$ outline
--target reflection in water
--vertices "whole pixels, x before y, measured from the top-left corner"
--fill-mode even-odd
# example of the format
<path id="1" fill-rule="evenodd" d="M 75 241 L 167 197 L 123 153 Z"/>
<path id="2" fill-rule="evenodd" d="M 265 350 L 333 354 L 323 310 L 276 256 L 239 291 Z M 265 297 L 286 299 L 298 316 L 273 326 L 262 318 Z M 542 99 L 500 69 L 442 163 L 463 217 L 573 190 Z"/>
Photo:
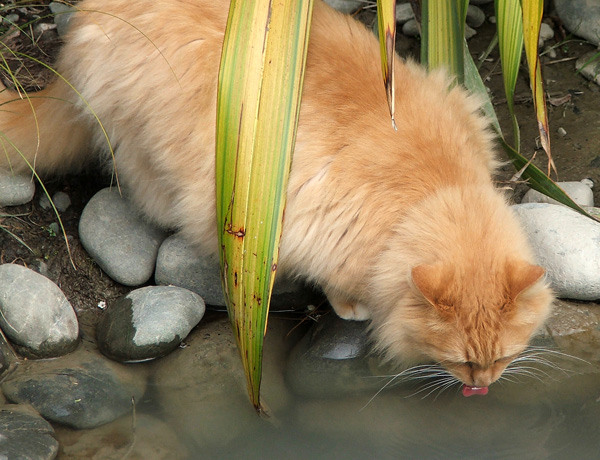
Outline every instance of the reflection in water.
<path id="1" fill-rule="evenodd" d="M 215 336 L 201 344 L 201 331 L 188 340 L 187 356 L 192 358 L 185 367 L 200 368 L 199 373 L 187 378 L 178 359 L 159 363 L 152 394 L 148 395 L 138 410 L 158 415 L 174 429 L 191 454 L 189 458 L 290 459 L 539 459 L 600 459 L 600 377 L 593 373 L 566 376 L 560 372 L 540 381 L 531 379 L 520 384 L 498 383 L 491 386 L 488 396 L 464 398 L 458 386 L 423 399 L 414 395 L 417 386 L 406 384 L 387 389 L 367 404 L 375 392 L 324 398 L 298 397 L 290 393 L 283 376 L 287 349 L 283 333 L 267 342 L 263 394 L 274 415 L 268 422 L 258 418 L 248 403 L 233 344 L 214 342 Z M 208 356 L 202 347 L 213 346 L 209 365 L 202 361 Z"/>

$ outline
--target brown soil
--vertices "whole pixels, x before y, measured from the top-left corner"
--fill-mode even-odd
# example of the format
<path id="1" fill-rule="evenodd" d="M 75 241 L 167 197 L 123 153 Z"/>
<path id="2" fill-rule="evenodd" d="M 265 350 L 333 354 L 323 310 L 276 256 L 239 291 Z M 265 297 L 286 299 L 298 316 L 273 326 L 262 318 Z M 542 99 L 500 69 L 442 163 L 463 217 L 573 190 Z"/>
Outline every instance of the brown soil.
<path id="1" fill-rule="evenodd" d="M 89 257 L 79 243 L 77 229 L 79 216 L 85 204 L 96 191 L 106 185 L 106 180 L 98 175 L 90 174 L 83 176 L 71 176 L 46 180 L 45 184 L 51 196 L 56 191 L 65 191 L 73 201 L 71 207 L 61 215 L 71 252 L 71 259 L 63 236 L 52 231 L 49 225 L 58 220 L 53 211 L 43 209 L 38 205 L 42 192 L 40 186 L 34 199 L 30 204 L 2 209 L 0 218 L 0 263 L 16 262 L 42 271 L 59 285 L 78 312 L 84 325 L 91 327 L 100 311 L 97 307 L 100 301 L 111 301 L 128 290 L 109 279 Z M 595 47 L 584 42 L 572 40 L 555 48 L 558 54 L 554 59 L 543 58 L 546 88 L 553 101 L 561 102 L 556 106 L 548 104 L 552 141 L 552 150 L 560 180 L 579 180 L 589 177 L 600 185 L 600 88 L 574 72 L 574 59 Z M 536 149 L 536 124 L 526 76 L 522 76 L 519 81 L 516 107 L 521 126 L 522 152 L 529 158 Z M 32 47 L 29 40 L 22 32 L 17 35 L 13 28 L 4 35 L 4 41 L 17 51 L 31 53 L 51 63 L 61 42 L 53 30 L 44 31 L 40 40 L 35 34 L 35 25 L 26 28 L 33 32 L 38 46 Z M 482 66 L 482 74 L 489 77 L 488 84 L 492 92 L 500 120 L 506 133 L 510 131 L 496 49 Z M 23 81 L 23 85 L 30 89 L 43 85 L 50 75 L 42 66 L 23 67 L 23 62 L 12 59 L 10 65 Z M 469 42 L 475 58 L 487 47 L 494 33 L 494 26 L 486 23 Z M 399 36 L 398 47 L 400 54 L 418 56 L 418 40 Z M 21 12 L 23 22 L 33 18 L 34 13 L 43 18 L 50 12 L 40 6 L 31 6 Z M 501 178 L 505 180 L 515 174 L 512 166 L 506 165 Z M 546 166 L 543 151 L 537 155 L 536 163 L 545 171 Z M 360 17 L 367 22 L 372 20 L 372 12 L 363 12 Z M 560 126 L 567 132 L 563 138 L 556 133 Z M 20 242 L 2 229 L 12 232 L 26 244 Z M 600 200 L 599 187 L 595 192 L 596 202 Z M 560 26 L 556 23 L 556 31 L 561 32 Z M 50 2 L 34 2 L 38 5 Z M 40 21 L 52 21 L 46 17 Z M 28 13 L 29 17 L 24 16 L 23 11 Z"/>

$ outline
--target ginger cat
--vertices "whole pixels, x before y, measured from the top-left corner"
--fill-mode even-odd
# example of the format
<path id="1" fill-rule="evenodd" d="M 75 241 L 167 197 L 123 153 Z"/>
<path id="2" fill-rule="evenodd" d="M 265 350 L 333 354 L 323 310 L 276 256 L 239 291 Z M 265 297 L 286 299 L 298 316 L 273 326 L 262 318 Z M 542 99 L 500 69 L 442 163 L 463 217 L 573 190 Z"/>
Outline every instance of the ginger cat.
<path id="1" fill-rule="evenodd" d="M 475 99 L 457 86 L 449 90 L 449 81 L 442 72 L 427 73 L 415 63 L 396 60 L 396 133 L 391 127 L 380 69 L 378 42 L 364 26 L 317 1 L 314 11 L 300 119 L 290 178 L 279 268 L 321 285 L 340 317 L 360 320 L 370 318 L 373 340 L 386 357 L 404 364 L 435 361 L 468 387 L 488 387 L 524 348 L 548 314 L 553 296 L 544 281 L 544 270 L 535 265 L 521 228 L 491 178 L 497 164 L 492 147 L 492 137 Z M 0 156 L 0 166 L 22 172 L 28 170 L 15 145 L 42 175 L 79 169 L 99 151 L 111 166 L 106 139 L 91 110 L 99 117 L 114 148 L 118 176 L 130 198 L 148 218 L 163 226 L 181 230 L 189 240 L 206 250 L 216 252 L 214 157 L 217 74 L 229 2 L 214 0 L 84 0 L 79 5 L 56 68 L 81 94 L 84 101 L 60 78 L 30 100 L 21 100 L 16 93 L 4 90 L 0 96 L 0 127 L 4 151 Z"/>

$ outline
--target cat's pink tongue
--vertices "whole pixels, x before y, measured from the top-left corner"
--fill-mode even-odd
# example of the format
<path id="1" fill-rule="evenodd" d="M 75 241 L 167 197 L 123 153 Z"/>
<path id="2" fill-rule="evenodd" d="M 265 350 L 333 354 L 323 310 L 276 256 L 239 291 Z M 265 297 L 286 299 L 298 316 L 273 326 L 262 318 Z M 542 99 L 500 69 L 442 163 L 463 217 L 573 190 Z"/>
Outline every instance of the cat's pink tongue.
<path id="1" fill-rule="evenodd" d="M 486 395 L 488 392 L 488 387 L 480 387 L 472 386 L 464 384 L 462 388 L 462 392 L 463 396 L 467 397 L 475 395 Z"/>

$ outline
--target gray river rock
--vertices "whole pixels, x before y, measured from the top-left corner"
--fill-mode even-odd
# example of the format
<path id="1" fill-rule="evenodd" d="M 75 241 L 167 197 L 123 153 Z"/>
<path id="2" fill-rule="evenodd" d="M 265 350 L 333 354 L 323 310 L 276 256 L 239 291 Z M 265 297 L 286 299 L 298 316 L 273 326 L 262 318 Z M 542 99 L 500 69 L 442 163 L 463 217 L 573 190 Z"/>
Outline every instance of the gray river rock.
<path id="1" fill-rule="evenodd" d="M 100 351 L 107 356 L 121 362 L 133 362 L 150 360 L 173 351 L 204 316 L 205 304 L 201 297 L 194 293 L 182 288 L 171 286 L 147 286 L 133 291 L 109 305 L 97 326 L 97 340 Z"/>
<path id="2" fill-rule="evenodd" d="M 572 200 L 580 206 L 594 206 L 594 201 L 592 188 L 594 184 L 590 179 L 584 179 L 580 181 L 557 182 L 558 185 L 569 195 Z M 559 202 L 540 193 L 535 190 L 531 189 L 522 198 L 521 203 L 539 203 L 560 204 Z"/>
<path id="3" fill-rule="evenodd" d="M 590 41 L 600 47 L 600 1 L 596 0 L 554 0 L 556 10 L 565 27 L 571 32 Z"/>
<path id="4" fill-rule="evenodd" d="M 193 247 L 179 234 L 174 234 L 166 239 L 159 248 L 156 266 L 155 283 L 159 285 L 175 285 L 193 291 L 202 297 L 207 305 L 225 307 L 225 300 L 221 285 L 219 262 L 217 257 L 202 255 L 197 249 Z M 315 298 L 314 292 L 307 288 L 301 282 L 293 282 L 283 277 L 278 277 L 275 282 L 271 304 L 271 310 L 277 310 L 303 308 Z"/>
<path id="5" fill-rule="evenodd" d="M 71 351 L 76 347 L 79 331 L 76 314 L 61 290 L 52 281 L 28 268 L 14 264 L 2 264 L 0 268 L 0 326 L 5 333 L 19 348 L 20 352 L 30 357 L 53 357 L 62 355 Z"/>
<path id="6" fill-rule="evenodd" d="M 121 197 L 117 189 L 105 188 L 97 193 L 87 204 L 82 213 L 79 224 L 79 234 L 82 245 L 98 264 L 113 280 L 128 286 L 139 286 L 150 279 L 154 271 L 158 248 L 166 236 L 164 232 L 149 224 L 140 217 L 125 198 Z"/>
<path id="7" fill-rule="evenodd" d="M 546 269 L 547 278 L 556 294 L 560 298 L 583 300 L 593 300 L 600 299 L 600 224 L 564 206 L 542 203 L 517 204 L 512 207 L 519 218 L 531 244 L 537 262 Z"/>
<path id="8" fill-rule="evenodd" d="M 5 460 L 51 460 L 57 457 L 59 446 L 54 430 L 50 424 L 29 407 L 18 405 L 5 405 L 0 408 L 0 459 Z"/>
<path id="9" fill-rule="evenodd" d="M 0 169 L 0 207 L 7 206 L 14 206 L 24 204 L 30 202 L 33 198 L 35 191 L 35 184 L 32 179 L 32 175 L 13 175 L 11 172 Z"/>
<path id="10" fill-rule="evenodd" d="M 79 429 L 86 429 L 96 427 L 112 421 L 132 410 L 132 400 L 139 401 L 146 389 L 146 373 L 144 368 L 139 366 L 125 366 L 108 360 L 97 352 L 80 347 L 77 351 L 66 356 L 52 360 L 23 362 L 1 385 L 2 392 L 10 402 L 32 405 L 45 419 Z"/>

